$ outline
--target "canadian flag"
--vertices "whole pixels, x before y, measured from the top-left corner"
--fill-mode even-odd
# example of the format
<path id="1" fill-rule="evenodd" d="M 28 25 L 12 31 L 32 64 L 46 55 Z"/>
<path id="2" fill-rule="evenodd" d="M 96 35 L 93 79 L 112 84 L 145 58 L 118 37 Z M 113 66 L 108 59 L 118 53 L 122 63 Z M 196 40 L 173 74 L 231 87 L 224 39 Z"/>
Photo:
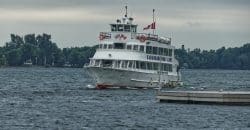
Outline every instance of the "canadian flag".
<path id="1" fill-rule="evenodd" d="M 151 29 L 155 29 L 156 25 L 155 27 L 155 22 L 153 22 L 153 23 L 143 28 L 143 30 Z"/>

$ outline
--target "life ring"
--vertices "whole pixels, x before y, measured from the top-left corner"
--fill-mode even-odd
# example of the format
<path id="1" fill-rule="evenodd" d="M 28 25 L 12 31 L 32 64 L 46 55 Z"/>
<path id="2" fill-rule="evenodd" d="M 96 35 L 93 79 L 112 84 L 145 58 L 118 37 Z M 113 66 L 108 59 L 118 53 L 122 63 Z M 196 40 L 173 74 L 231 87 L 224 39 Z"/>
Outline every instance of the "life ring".
<path id="1" fill-rule="evenodd" d="M 126 40 L 127 37 L 124 35 L 122 34 L 118 34 L 114 37 L 117 39 L 122 40 Z"/>
<path id="2" fill-rule="evenodd" d="M 118 34 L 114 37 L 117 39 L 120 38 L 120 34 Z"/>
<path id="3" fill-rule="evenodd" d="M 143 35 L 141 35 L 139 39 L 141 43 L 142 42 L 145 42 L 146 41 L 146 37 Z"/>
<path id="4" fill-rule="evenodd" d="M 105 38 L 104 35 L 101 34 L 99 37 L 99 40 L 103 40 Z"/>

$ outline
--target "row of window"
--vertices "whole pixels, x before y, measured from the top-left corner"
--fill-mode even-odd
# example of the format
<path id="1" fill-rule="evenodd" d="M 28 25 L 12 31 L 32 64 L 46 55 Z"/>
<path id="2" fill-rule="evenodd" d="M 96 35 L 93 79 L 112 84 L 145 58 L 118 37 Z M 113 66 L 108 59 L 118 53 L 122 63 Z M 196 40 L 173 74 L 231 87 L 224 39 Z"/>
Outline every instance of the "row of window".
<path id="1" fill-rule="evenodd" d="M 159 56 L 151 55 L 147 55 L 147 59 L 150 60 L 162 61 L 166 61 L 171 62 L 172 60 L 172 58 L 170 58 Z"/>
<path id="2" fill-rule="evenodd" d="M 172 56 L 172 49 L 158 47 L 148 46 L 146 48 L 146 53 L 149 54 L 161 55 L 166 56 Z"/>
<path id="3" fill-rule="evenodd" d="M 151 70 L 156 70 L 165 71 L 172 72 L 172 65 L 170 64 L 157 63 L 151 62 L 145 62 L 138 61 L 134 62 L 136 63 L 135 65 L 136 69 L 140 69 Z"/>
<path id="4" fill-rule="evenodd" d="M 117 31 L 124 32 L 122 31 L 127 32 L 136 32 L 136 25 L 132 25 L 120 24 L 112 24 L 111 27 L 111 31 Z"/>
<path id="5" fill-rule="evenodd" d="M 116 43 L 112 44 L 99 44 L 99 48 L 102 49 L 123 49 L 132 50 L 144 52 L 145 48 L 145 46 L 143 45 L 127 45 L 124 43 Z M 157 47 L 150 46 L 146 46 L 146 53 L 149 54 L 159 55 L 166 56 L 170 56 L 171 58 L 172 54 L 172 49 Z"/>
<path id="6" fill-rule="evenodd" d="M 125 44 L 119 43 L 114 43 L 114 45 L 112 44 L 99 44 L 99 48 L 102 49 L 123 49 L 132 50 L 144 52 L 145 48 L 143 45 L 126 45 L 125 47 Z"/>
<path id="7" fill-rule="evenodd" d="M 107 67 L 116 68 L 126 68 L 137 69 L 148 70 L 165 71 L 170 72 L 174 71 L 172 69 L 172 65 L 170 64 L 157 63 L 151 62 L 134 61 L 127 61 L 113 60 L 115 61 L 109 60 L 94 60 L 96 61 L 92 61 L 91 64 L 93 64 L 95 66 Z"/>

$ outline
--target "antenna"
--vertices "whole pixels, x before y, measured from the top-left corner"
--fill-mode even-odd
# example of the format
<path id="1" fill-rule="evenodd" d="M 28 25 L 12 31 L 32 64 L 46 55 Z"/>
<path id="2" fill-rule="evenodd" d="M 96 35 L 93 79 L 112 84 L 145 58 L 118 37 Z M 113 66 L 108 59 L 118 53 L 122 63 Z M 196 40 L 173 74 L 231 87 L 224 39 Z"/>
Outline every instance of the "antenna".
<path id="1" fill-rule="evenodd" d="M 153 9 L 153 27 L 154 25 L 153 30 L 153 34 L 155 34 L 155 9 Z"/>
<path id="2" fill-rule="evenodd" d="M 155 22 L 155 9 L 153 9 L 153 22 Z"/>
<path id="3" fill-rule="evenodd" d="M 127 17 L 127 4 L 125 7 L 126 13 L 125 12 L 125 17 Z"/>

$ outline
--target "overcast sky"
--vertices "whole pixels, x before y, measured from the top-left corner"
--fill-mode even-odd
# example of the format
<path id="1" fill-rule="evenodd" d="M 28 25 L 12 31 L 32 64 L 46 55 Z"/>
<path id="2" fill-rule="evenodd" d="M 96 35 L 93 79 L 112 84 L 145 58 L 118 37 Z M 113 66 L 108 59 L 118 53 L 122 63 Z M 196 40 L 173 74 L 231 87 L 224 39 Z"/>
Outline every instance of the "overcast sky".
<path id="1" fill-rule="evenodd" d="M 178 49 L 183 43 L 188 48 L 216 49 L 223 46 L 230 47 L 240 46 L 250 42 L 250 0 L 0 0 L 0 46 L 4 45 L 6 41 L 10 41 L 10 33 L 14 33 L 20 35 L 24 35 L 30 33 L 37 33 L 35 34 L 47 33 L 52 35 L 52 40 L 57 43 L 59 47 L 68 47 L 90 45 L 98 44 L 98 36 L 100 31 L 109 31 L 109 24 L 120 18 L 124 15 L 124 6 L 127 2 L 129 16 L 134 17 L 135 21 L 134 22 L 139 25 L 138 30 L 139 32 L 143 32 L 142 28 L 152 22 L 152 9 L 156 9 L 156 21 L 157 19 L 156 31 L 159 35 L 166 36 L 171 36 L 173 40 L 172 42 Z"/>

